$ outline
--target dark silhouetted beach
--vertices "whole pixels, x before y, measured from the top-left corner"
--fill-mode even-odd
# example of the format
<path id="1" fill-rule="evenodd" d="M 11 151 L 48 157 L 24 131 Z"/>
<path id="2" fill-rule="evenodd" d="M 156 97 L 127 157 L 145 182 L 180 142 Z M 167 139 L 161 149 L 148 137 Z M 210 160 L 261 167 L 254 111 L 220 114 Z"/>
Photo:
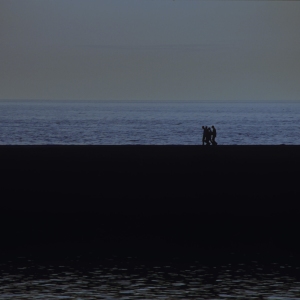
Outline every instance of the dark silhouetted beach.
<path id="1" fill-rule="evenodd" d="M 108 241 L 129 241 L 141 245 L 143 241 L 158 240 L 179 243 L 203 245 L 246 243 L 258 244 L 262 242 L 289 243 L 295 247 L 300 218 L 298 178 L 300 162 L 300 146 L 220 146 L 214 147 L 192 146 L 0 146 L 1 172 L 1 235 L 5 245 L 46 243 L 68 241 L 91 241 L 104 244 Z"/>

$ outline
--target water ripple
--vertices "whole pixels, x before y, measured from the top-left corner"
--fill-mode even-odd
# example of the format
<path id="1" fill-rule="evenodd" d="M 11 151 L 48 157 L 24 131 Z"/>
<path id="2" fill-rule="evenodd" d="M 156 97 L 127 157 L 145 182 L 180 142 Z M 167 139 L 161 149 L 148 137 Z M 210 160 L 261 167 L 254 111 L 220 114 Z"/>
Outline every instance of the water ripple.
<path id="1" fill-rule="evenodd" d="M 22 145 L 27 144 L 39 144 L 44 145 L 57 144 L 120 145 L 124 144 L 193 145 L 202 143 L 202 125 L 215 125 L 218 131 L 217 140 L 219 144 L 228 145 L 236 144 L 243 145 L 259 144 L 263 145 L 274 144 L 300 144 L 300 103 L 296 102 L 263 103 L 253 102 L 242 103 L 228 102 L 172 101 L 153 102 L 148 101 L 21 101 L 0 101 L 0 144 Z"/>
<path id="2" fill-rule="evenodd" d="M 273 263 L 264 264 L 256 262 L 248 262 L 241 265 L 229 263 L 218 265 L 207 265 L 197 262 L 180 263 L 175 262 L 147 264 L 131 258 L 123 260 L 95 260 L 89 263 L 82 263 L 79 258 L 71 263 L 66 260 L 64 264 L 50 263 L 24 259 L 16 261 L 4 263 L 0 265 L 1 276 L 0 281 L 0 299 L 132 299 L 254 299 L 300 299 L 300 271 L 296 265 Z"/>

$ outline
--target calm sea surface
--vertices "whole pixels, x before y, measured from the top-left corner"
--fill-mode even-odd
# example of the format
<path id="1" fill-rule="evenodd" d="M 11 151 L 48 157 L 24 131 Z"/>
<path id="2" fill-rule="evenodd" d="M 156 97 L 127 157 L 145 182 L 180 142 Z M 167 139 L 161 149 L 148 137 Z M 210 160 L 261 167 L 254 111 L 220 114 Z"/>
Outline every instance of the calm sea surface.
<path id="1" fill-rule="evenodd" d="M 97 256 L 97 250 L 91 249 L 91 256 L 88 247 L 84 254 L 74 255 L 76 249 L 62 259 L 40 259 L 28 254 L 23 254 L 6 259 L 0 256 L 0 299 L 105 299 L 109 300 L 120 299 L 124 300 L 137 299 L 250 299 L 289 300 L 300 299 L 300 260 L 289 256 L 289 252 L 262 261 L 250 252 L 250 257 L 234 254 L 220 263 L 213 260 L 206 263 L 206 259 L 199 254 L 201 261 L 194 259 L 176 259 L 171 252 L 167 260 L 144 261 L 131 257 L 122 258 L 111 256 Z M 300 103 L 253 103 L 178 101 L 162 102 L 142 101 L 138 102 L 130 101 L 0 101 L 0 145 L 31 145 L 72 144 L 101 145 L 146 144 L 168 145 L 177 144 L 190 145 L 201 144 L 202 132 L 201 125 L 214 125 L 217 129 L 217 140 L 219 144 L 227 145 L 274 144 L 300 144 Z M 55 251 L 61 251 L 58 244 Z M 38 257 L 44 252 L 40 249 Z M 52 252 L 46 248 L 47 254 Z"/>
<path id="2" fill-rule="evenodd" d="M 215 126 L 217 130 L 217 143 L 224 145 L 270 145 L 286 144 L 293 145 L 300 144 L 300 102 L 248 102 L 244 103 L 232 102 L 171 101 L 16 101 L 1 101 L 0 102 L 0 145 L 22 145 L 26 144 L 35 145 L 67 144 L 104 145 L 138 144 L 149 145 L 195 145 L 201 143 L 202 125 Z"/>
<path id="3" fill-rule="evenodd" d="M 256 300 L 267 299 L 271 300 L 300 299 L 300 273 L 299 264 L 282 263 L 274 262 L 262 263 L 256 260 L 225 262 L 221 264 L 210 263 L 206 264 L 195 260 L 183 263 L 175 260 L 167 262 L 155 262 L 139 261 L 131 257 L 121 260 L 110 258 L 103 260 L 85 260 L 84 264 L 80 257 L 66 259 L 62 262 L 58 261 L 42 262 L 20 257 L 0 265 L 0 299 L 105 299 L 109 300 L 118 299 L 126 300 L 135 299 L 161 299 L 165 300 L 176 299 L 251 299 Z"/>

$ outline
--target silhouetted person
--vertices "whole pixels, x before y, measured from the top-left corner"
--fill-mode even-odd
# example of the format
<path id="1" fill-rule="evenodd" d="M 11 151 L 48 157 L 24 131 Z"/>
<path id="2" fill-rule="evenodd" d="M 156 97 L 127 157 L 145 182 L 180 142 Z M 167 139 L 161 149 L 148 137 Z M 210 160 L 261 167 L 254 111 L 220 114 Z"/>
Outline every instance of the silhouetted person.
<path id="1" fill-rule="evenodd" d="M 211 136 L 211 132 L 209 127 L 205 126 L 205 142 L 207 146 L 210 145 Z"/>
<path id="2" fill-rule="evenodd" d="M 203 131 L 202 142 L 202 144 L 203 146 L 206 140 L 206 129 L 203 125 L 202 127 Z"/>
<path id="3" fill-rule="evenodd" d="M 209 143 L 212 144 L 212 135 L 213 133 L 210 127 L 208 127 L 208 134 L 209 132 L 208 139 Z"/>
<path id="4" fill-rule="evenodd" d="M 213 125 L 212 128 L 212 145 L 217 145 L 216 141 L 215 140 L 215 139 L 217 135 L 216 129 Z"/>

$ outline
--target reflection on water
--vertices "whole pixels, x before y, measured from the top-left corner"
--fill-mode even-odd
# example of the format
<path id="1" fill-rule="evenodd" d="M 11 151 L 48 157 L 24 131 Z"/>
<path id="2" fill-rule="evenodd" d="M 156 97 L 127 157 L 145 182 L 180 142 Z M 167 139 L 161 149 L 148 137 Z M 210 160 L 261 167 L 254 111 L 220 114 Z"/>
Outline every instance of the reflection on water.
<path id="1" fill-rule="evenodd" d="M 270 262 L 264 263 L 252 260 L 244 263 L 235 261 L 221 264 L 205 263 L 197 261 L 184 262 L 174 259 L 167 262 L 154 262 L 144 261 L 129 257 L 121 260 L 116 258 L 84 260 L 78 256 L 76 258 L 59 261 L 48 262 L 25 258 L 19 258 L 1 263 L 0 268 L 1 275 L 0 282 L 0 299 L 134 299 L 273 299 L 300 299 L 300 270 L 298 264 L 274 263 Z"/>

